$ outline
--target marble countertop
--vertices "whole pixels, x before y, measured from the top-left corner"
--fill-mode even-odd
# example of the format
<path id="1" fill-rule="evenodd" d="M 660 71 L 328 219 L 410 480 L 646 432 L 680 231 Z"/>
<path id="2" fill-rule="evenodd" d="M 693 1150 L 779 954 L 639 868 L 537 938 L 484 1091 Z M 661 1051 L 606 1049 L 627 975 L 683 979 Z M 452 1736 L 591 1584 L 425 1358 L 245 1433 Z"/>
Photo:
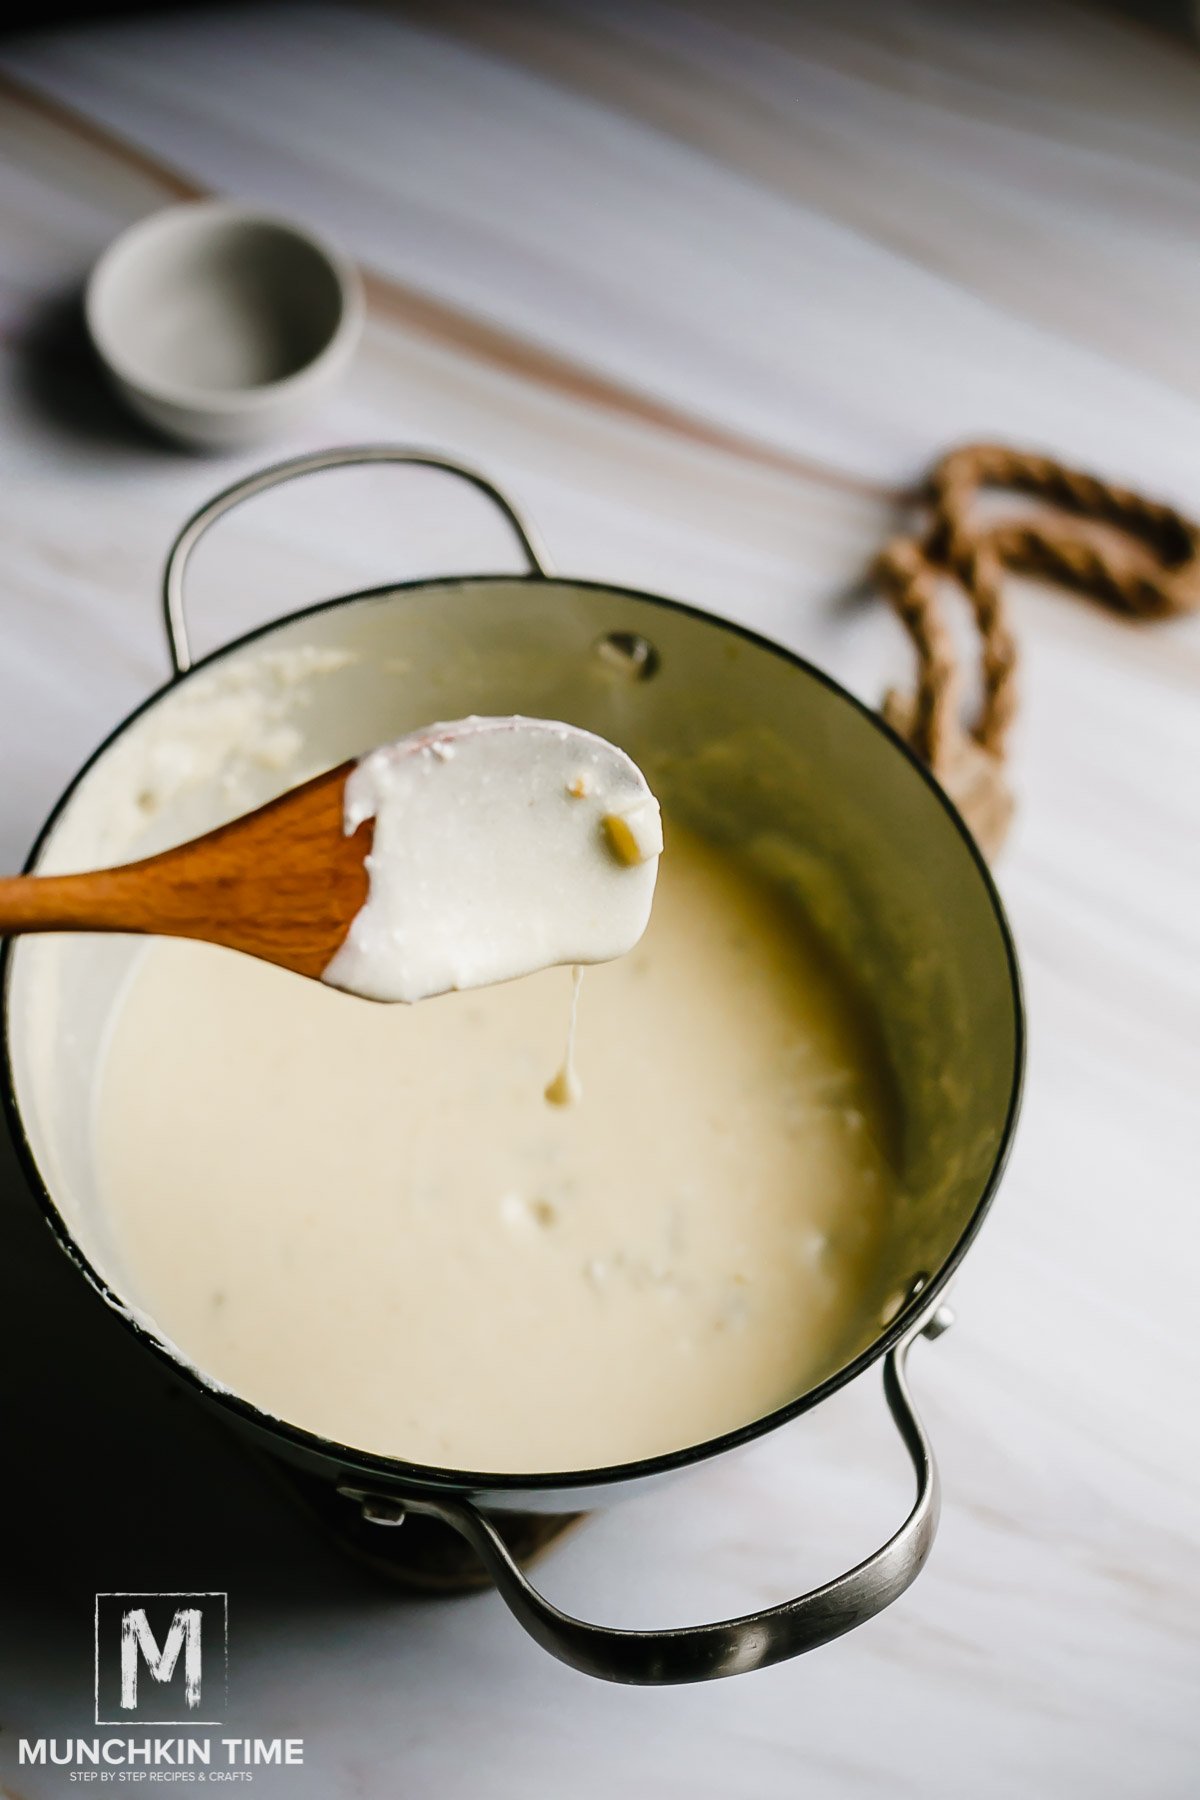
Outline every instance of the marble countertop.
<path id="1" fill-rule="evenodd" d="M 200 461 L 151 443 L 103 395 L 73 335 L 73 297 L 90 259 L 124 223 L 176 196 L 215 191 L 271 203 L 329 229 L 370 271 L 368 336 L 342 396 L 279 451 L 378 438 L 440 448 L 483 465 L 533 514 L 559 568 L 686 597 L 777 636 L 872 701 L 909 669 L 900 632 L 861 580 L 906 488 L 950 442 L 981 435 L 1040 446 L 1193 509 L 1200 504 L 1200 59 L 1191 48 L 1079 5 L 805 4 L 584 0 L 508 8 L 451 0 L 400 10 L 313 5 L 193 11 L 6 41 L 0 49 L 0 536 L 2 552 L 0 867 L 16 867 L 65 780 L 123 713 L 166 676 L 155 584 L 172 533 L 197 504 L 260 457 Z M 929 1567 L 881 1619 L 801 1662 L 697 1690 L 611 1689 L 560 1668 L 522 1635 L 493 1596 L 439 1603 L 396 1600 L 312 1537 L 235 1447 L 147 1363 L 59 1257 L 0 1142 L 6 1527 L 0 1648 L 0 1785 L 23 1800 L 66 1792 L 65 1774 L 17 1766 L 19 1736 L 89 1734 L 95 1590 L 231 1590 L 230 1733 L 306 1738 L 303 1769 L 260 1773 L 255 1791 L 309 1797 L 677 1796 L 1180 1800 L 1199 1791 L 1196 1307 L 1200 956 L 1200 619 L 1140 630 L 1059 594 L 1021 583 L 1014 604 L 1027 664 L 1014 770 L 1021 812 L 998 874 L 1023 955 L 1032 1032 L 1025 1118 L 1000 1199 L 957 1284 L 955 1332 L 913 1353 L 913 1381 L 944 1468 L 944 1521 Z M 872 1375 L 745 1454 L 594 1518 L 542 1567 L 554 1600 L 615 1624 L 676 1624 L 779 1600 L 851 1564 L 899 1523 L 910 1480 Z M 430 476 L 370 472 L 262 503 L 198 558 L 195 632 L 202 648 L 307 598 L 418 574 L 503 565 L 512 553 L 487 509 Z"/>

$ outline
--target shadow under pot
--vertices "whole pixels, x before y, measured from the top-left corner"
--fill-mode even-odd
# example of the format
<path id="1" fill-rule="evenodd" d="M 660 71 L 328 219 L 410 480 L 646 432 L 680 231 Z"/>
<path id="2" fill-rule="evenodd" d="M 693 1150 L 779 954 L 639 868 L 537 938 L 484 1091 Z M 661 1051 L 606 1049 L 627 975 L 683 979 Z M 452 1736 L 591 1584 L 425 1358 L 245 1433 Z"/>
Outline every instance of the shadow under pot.
<path id="1" fill-rule="evenodd" d="M 759 855 L 854 977 L 872 1014 L 895 1091 L 899 1181 L 862 1302 L 860 1325 L 786 1403 L 702 1441 L 609 1466 L 494 1472 L 442 1467 L 375 1453 L 279 1417 L 213 1381 L 164 1336 L 131 1286 L 100 1195 L 91 1119 L 111 1024 L 142 946 L 128 938 L 32 937 L 7 945 L 3 987 L 6 1098 L 29 1174 L 60 1245 L 146 1348 L 272 1459 L 337 1535 L 380 1566 L 416 1573 L 400 1544 L 431 1546 L 430 1585 L 461 1585 L 464 1565 L 444 1549 L 452 1533 L 533 1637 L 560 1660 L 597 1677 L 632 1683 L 691 1682 L 764 1667 L 830 1641 L 880 1611 L 908 1587 L 929 1554 L 938 1518 L 937 1470 L 906 1386 L 908 1349 L 950 1322 L 940 1298 L 982 1221 L 1009 1149 L 1019 1101 L 1023 1032 L 1015 950 L 992 880 L 965 826 L 934 780 L 880 720 L 823 674 L 777 645 L 697 610 L 653 595 L 550 575 L 527 525 L 483 476 L 445 460 L 384 447 L 303 457 L 237 484 L 204 507 L 181 533 L 165 571 L 165 609 L 174 676 L 112 735 L 68 789 L 39 838 L 28 868 L 45 873 L 117 863 L 188 838 L 264 801 L 296 780 L 439 718 L 516 713 L 568 720 L 621 744 L 646 772 L 668 815 L 731 852 Z M 801 1597 L 730 1620 L 666 1631 L 615 1630 L 567 1616 L 540 1596 L 521 1564 L 564 1520 L 741 1447 L 796 1418 L 875 1364 L 916 1477 L 916 1502 L 894 1536 L 853 1569 Z M 184 571 L 199 537 L 228 510 L 277 484 L 330 468 L 372 462 L 433 467 L 473 484 L 502 510 L 528 570 L 405 583 L 329 601 L 259 630 L 192 666 L 184 614 Z M 226 731 L 219 757 L 194 757 L 148 808 L 138 781 L 154 745 Z M 264 729 L 273 745 L 303 743 L 304 767 L 288 770 L 264 750 Z M 231 707 L 228 696 L 266 693 L 270 703 Z"/>

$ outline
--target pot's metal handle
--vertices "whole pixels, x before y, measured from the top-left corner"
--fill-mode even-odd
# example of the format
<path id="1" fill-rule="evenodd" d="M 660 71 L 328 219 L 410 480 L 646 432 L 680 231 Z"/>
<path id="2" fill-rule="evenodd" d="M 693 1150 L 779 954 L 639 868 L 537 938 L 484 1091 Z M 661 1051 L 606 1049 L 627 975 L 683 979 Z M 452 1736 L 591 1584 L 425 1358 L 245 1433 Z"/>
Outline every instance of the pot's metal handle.
<path id="1" fill-rule="evenodd" d="M 534 1588 L 489 1520 L 470 1503 L 406 1494 L 402 1497 L 350 1492 L 382 1523 L 400 1523 L 407 1512 L 434 1517 L 457 1531 L 475 1550 L 514 1616 L 543 1648 L 573 1668 L 599 1678 L 627 1684 L 662 1685 L 703 1681 L 767 1667 L 828 1643 L 882 1611 L 906 1590 L 924 1565 L 932 1546 L 940 1510 L 940 1487 L 934 1455 L 909 1395 L 906 1373 L 907 1355 L 917 1336 L 938 1337 L 954 1319 L 948 1307 L 934 1305 L 918 1318 L 885 1358 L 882 1377 L 887 1404 L 910 1457 L 917 1480 L 917 1497 L 905 1523 L 880 1549 L 846 1573 L 800 1597 L 756 1613 L 696 1627 L 649 1631 L 615 1629 L 579 1620 L 555 1608 Z"/>
<path id="2" fill-rule="evenodd" d="M 336 468 L 376 464 L 400 464 L 436 469 L 458 477 L 486 495 L 505 518 L 527 562 L 530 574 L 545 576 L 550 572 L 547 559 L 532 527 L 488 477 L 467 465 L 435 454 L 384 445 L 349 447 L 299 456 L 247 476 L 215 496 L 194 514 L 178 535 L 167 558 L 163 580 L 163 601 L 166 636 L 175 679 L 190 670 L 192 661 L 186 617 L 184 584 L 188 561 L 199 540 L 216 521 L 243 502 L 300 477 Z"/>

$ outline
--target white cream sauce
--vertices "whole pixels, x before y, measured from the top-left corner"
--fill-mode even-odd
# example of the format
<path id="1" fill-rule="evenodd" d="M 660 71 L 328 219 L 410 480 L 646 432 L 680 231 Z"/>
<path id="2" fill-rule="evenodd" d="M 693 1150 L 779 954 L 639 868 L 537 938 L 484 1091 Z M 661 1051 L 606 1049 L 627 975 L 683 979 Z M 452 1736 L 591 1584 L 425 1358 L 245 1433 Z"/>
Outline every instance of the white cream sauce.
<path id="1" fill-rule="evenodd" d="M 323 976 L 330 985 L 376 1000 L 413 1002 L 448 992 L 492 985 L 556 965 L 601 963 L 626 954 L 639 940 L 649 918 L 663 836 L 658 805 L 632 759 L 597 735 L 562 723 L 517 717 L 469 719 L 432 726 L 363 757 L 345 784 L 345 829 L 349 836 L 366 820 L 374 820 L 367 900 Z"/>
<path id="2" fill-rule="evenodd" d="M 543 1091 L 559 1050 L 570 975 L 561 969 L 414 1007 L 378 1007 L 231 952 L 186 942 L 152 941 L 141 955 L 117 1015 L 97 1097 L 95 1140 L 101 1192 L 129 1296 L 200 1369 L 272 1414 L 360 1448 L 462 1469 L 519 1472 L 597 1466 L 682 1447 L 753 1419 L 812 1385 L 877 1329 L 877 1259 L 894 1192 L 888 1100 L 871 1029 L 830 956 L 779 890 L 744 863 L 668 820 L 670 841 L 647 934 L 630 955 L 587 972 L 576 1051 L 585 1093 L 575 1106 L 548 1106 Z"/>

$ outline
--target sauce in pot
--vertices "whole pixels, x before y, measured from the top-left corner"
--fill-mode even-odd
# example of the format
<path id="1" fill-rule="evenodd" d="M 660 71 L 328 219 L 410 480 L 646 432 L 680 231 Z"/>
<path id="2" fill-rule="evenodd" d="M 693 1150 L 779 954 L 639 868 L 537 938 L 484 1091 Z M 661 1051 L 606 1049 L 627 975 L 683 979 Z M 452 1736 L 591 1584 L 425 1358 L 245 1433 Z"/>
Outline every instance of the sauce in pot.
<path id="1" fill-rule="evenodd" d="M 851 988 L 787 896 L 744 861 L 669 820 L 652 916 L 642 942 L 627 956 L 589 971 L 580 998 L 576 1055 L 583 1095 L 574 1106 L 548 1104 L 572 977 L 562 968 L 409 1007 L 377 1007 L 236 954 L 193 943 L 154 941 L 141 953 L 118 1011 L 100 1083 L 95 1126 L 102 1194 L 131 1296 L 195 1366 L 268 1412 L 340 1442 L 414 1461 L 477 1471 L 523 1473 L 603 1466 L 687 1446 L 754 1419 L 813 1385 L 878 1328 L 875 1270 L 895 1188 L 888 1090 L 873 1032 Z"/>

